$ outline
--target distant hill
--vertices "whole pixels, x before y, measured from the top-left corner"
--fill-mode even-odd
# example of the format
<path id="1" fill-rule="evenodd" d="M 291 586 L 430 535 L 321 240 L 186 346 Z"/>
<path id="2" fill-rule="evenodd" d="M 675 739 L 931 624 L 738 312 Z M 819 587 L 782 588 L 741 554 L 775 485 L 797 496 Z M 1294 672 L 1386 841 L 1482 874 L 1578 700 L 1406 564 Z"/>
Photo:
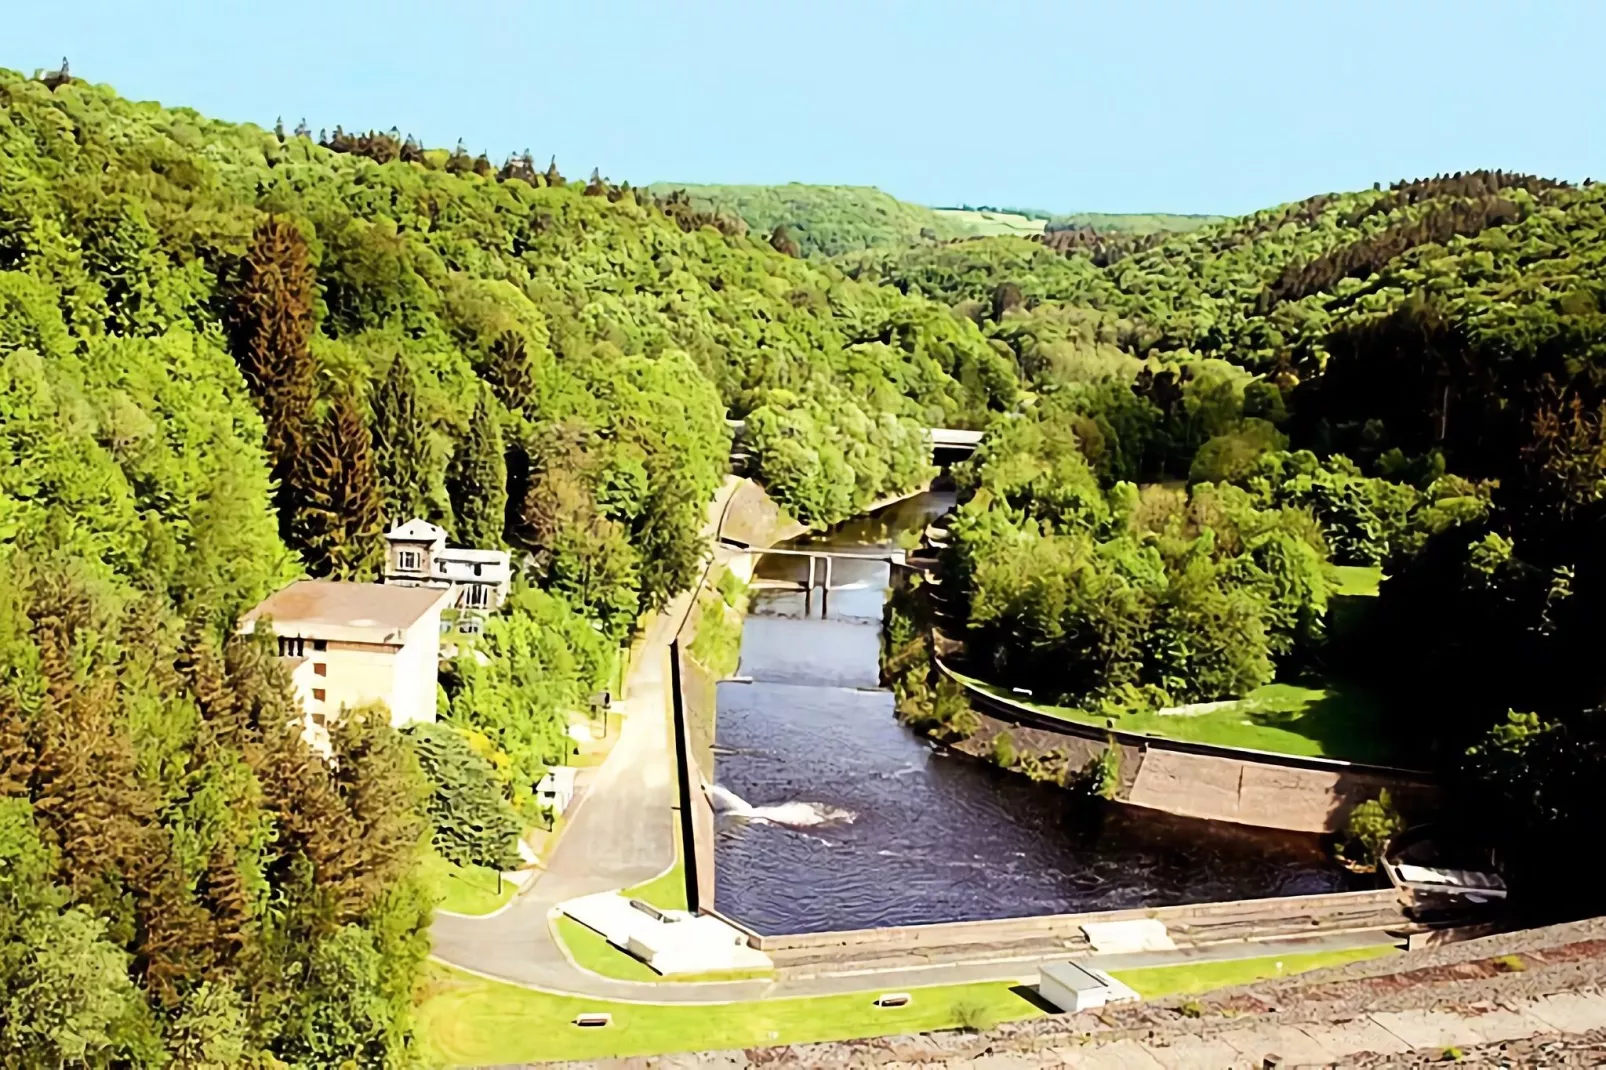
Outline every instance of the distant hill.
<path id="1" fill-rule="evenodd" d="M 1217 221 L 1222 217 L 1155 214 L 1133 215 L 1086 213 L 1059 215 L 1041 211 L 965 207 L 935 209 L 903 201 L 875 187 L 791 184 L 779 185 L 718 185 L 657 182 L 649 188 L 658 196 L 684 189 L 697 209 L 741 217 L 751 231 L 766 235 L 784 223 L 804 256 L 834 256 L 871 248 L 908 246 L 967 237 L 998 235 L 1028 236 L 1045 230 L 1090 227 L 1102 232 L 1144 234 L 1165 230 L 1186 231 Z"/>
<path id="2" fill-rule="evenodd" d="M 875 187 L 792 184 L 771 186 L 757 185 L 706 185 L 660 182 L 649 187 L 658 196 L 683 189 L 699 209 L 739 215 L 753 232 L 766 235 L 783 223 L 805 256 L 830 256 L 880 246 L 900 246 L 972 236 L 980 232 L 963 224 L 951 222 L 929 208 L 901 201 Z"/>
<path id="3" fill-rule="evenodd" d="M 1076 213 L 1064 214 L 1028 209 L 962 206 L 958 208 L 937 208 L 932 210 L 956 225 L 970 227 L 976 235 L 986 236 L 1000 234 L 1027 235 L 1047 231 L 1089 228 L 1100 232 L 1141 235 L 1160 232 L 1185 232 L 1224 221 L 1224 216 L 1158 213 L 1136 214 L 1104 213 Z"/>

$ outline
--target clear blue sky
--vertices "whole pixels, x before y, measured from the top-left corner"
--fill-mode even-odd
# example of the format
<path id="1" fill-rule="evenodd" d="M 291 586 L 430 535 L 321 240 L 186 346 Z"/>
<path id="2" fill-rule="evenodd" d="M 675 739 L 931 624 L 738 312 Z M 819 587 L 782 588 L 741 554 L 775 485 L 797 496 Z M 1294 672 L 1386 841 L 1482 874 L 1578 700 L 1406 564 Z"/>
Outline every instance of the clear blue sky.
<path id="1" fill-rule="evenodd" d="M 1329 190 L 1484 166 L 1606 181 L 1606 0 L 1385 0 L 1246 2 L 869 0 L 530 0 L 524 3 L 321 0 L 66 0 L 9 4 L 0 38 L 0 65 L 30 71 L 70 58 L 74 73 L 124 92 L 234 120 L 355 128 L 397 126 L 435 146 L 464 141 L 496 158 L 526 147 L 576 177 L 596 166 L 615 180 L 869 183 L 923 204 L 1005 204 L 1057 210 L 1240 212 Z"/>

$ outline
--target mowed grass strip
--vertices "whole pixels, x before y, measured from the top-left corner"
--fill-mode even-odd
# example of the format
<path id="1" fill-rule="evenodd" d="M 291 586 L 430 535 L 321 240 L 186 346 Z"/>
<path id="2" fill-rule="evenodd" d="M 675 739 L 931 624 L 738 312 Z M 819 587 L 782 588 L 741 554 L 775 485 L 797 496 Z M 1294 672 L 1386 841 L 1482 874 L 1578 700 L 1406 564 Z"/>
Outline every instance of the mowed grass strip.
<path id="1" fill-rule="evenodd" d="M 1265 979 L 1297 974 L 1400 953 L 1399 949 L 1389 944 L 1340 950 L 1156 967 L 1122 971 L 1111 971 L 1111 975 L 1124 982 L 1146 999 L 1206 992 Z"/>
<path id="2" fill-rule="evenodd" d="M 902 1008 L 876 1008 L 871 1001 L 886 989 L 840 995 L 711 1005 L 622 1003 L 548 994 L 476 977 L 434 963 L 417 1014 L 426 1054 L 450 1066 L 487 1066 L 546 1060 L 602 1059 L 686 1051 L 705 1051 L 926 1032 L 964 1027 L 977 1028 L 1044 1015 L 1033 987 L 1000 982 L 910 989 L 911 1004 Z M 1380 946 L 1120 971 L 1113 974 L 1147 999 L 1196 993 L 1398 953 L 1396 947 Z M 573 1018 L 588 1011 L 612 1014 L 613 1024 L 599 1030 L 574 1026 Z"/>
<path id="3" fill-rule="evenodd" d="M 763 980 L 773 977 L 772 970 L 736 970 L 668 976 L 661 975 L 645 963 L 610 943 L 602 934 L 567 916 L 559 916 L 554 923 L 557 936 L 577 965 L 599 975 L 621 981 L 671 984 L 724 981 Z"/>
<path id="4" fill-rule="evenodd" d="M 1033 1017 L 1045 1013 L 1023 993 L 1007 983 L 912 989 L 908 1007 L 882 1009 L 872 1005 L 877 992 L 716 1005 L 635 1004 L 553 995 L 482 979 L 434 965 L 433 974 L 417 1015 L 427 1054 L 448 1066 L 486 1066 L 550 1060 L 587 1060 L 682 1051 L 727 1049 L 918 1032 L 957 1027 L 966 1020 L 981 1025 Z M 606 1028 L 583 1028 L 572 1024 L 577 1015 L 589 1012 L 610 1013 L 614 1021 Z"/>
<path id="5" fill-rule="evenodd" d="M 498 889 L 498 874 L 496 870 L 481 866 L 460 866 L 446 860 L 432 850 L 424 856 L 421 865 L 425 878 L 435 892 L 437 909 L 468 915 L 483 915 L 493 912 L 509 901 L 517 889 L 511 881 L 503 879 Z"/>
<path id="6" fill-rule="evenodd" d="M 1411 764 L 1401 754 L 1379 708 L 1364 696 L 1336 689 L 1274 682 L 1257 689 L 1241 700 L 1223 708 L 1193 715 L 1164 715 L 1151 711 L 1127 713 L 1114 718 L 1115 729 L 1163 738 L 1286 754 L 1382 764 Z M 1037 702 L 975 678 L 964 677 L 979 689 L 1061 719 L 1105 728 L 1106 718 L 1080 709 Z"/>

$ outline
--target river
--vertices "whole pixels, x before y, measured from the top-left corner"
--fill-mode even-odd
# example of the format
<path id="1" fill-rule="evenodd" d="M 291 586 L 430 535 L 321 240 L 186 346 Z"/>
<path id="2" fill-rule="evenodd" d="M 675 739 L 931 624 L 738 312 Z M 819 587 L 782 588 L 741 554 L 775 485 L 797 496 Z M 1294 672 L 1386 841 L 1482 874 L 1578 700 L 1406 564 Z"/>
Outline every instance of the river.
<path id="1" fill-rule="evenodd" d="M 829 596 L 782 590 L 754 590 L 737 679 L 718 685 L 716 776 L 721 805 L 715 860 L 717 909 L 761 933 L 809 932 L 1324 892 L 1345 888 L 1345 874 L 1328 860 L 1317 838 L 1173 817 L 1119 806 L 1077 805 L 1069 794 L 934 745 L 896 721 L 891 693 L 879 689 L 880 627 L 891 565 L 837 560 Z M 952 504 L 952 495 L 933 492 L 790 544 L 847 548 L 888 545 L 899 531 L 918 530 Z M 760 559 L 758 577 L 803 580 L 809 568 L 804 558 L 770 555 Z"/>

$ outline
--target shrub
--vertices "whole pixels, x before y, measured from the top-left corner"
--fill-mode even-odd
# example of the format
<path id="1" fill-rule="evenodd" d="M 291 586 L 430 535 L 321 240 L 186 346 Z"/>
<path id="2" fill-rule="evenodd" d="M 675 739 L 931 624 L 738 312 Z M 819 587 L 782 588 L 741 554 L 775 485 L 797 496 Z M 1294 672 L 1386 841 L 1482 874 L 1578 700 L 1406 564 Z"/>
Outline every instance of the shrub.
<path id="1" fill-rule="evenodd" d="M 973 1032 L 982 1032 L 994 1027 L 996 1020 L 994 1013 L 982 1003 L 970 1000 L 963 1000 L 953 1005 L 954 1018 L 961 1028 Z"/>
<path id="2" fill-rule="evenodd" d="M 1404 829 L 1404 821 L 1394 808 L 1388 790 L 1384 789 L 1376 800 L 1368 800 L 1357 805 L 1349 815 L 1346 832 L 1349 843 L 1359 845 L 1364 855 L 1356 860 L 1374 865 L 1389 840 Z"/>

